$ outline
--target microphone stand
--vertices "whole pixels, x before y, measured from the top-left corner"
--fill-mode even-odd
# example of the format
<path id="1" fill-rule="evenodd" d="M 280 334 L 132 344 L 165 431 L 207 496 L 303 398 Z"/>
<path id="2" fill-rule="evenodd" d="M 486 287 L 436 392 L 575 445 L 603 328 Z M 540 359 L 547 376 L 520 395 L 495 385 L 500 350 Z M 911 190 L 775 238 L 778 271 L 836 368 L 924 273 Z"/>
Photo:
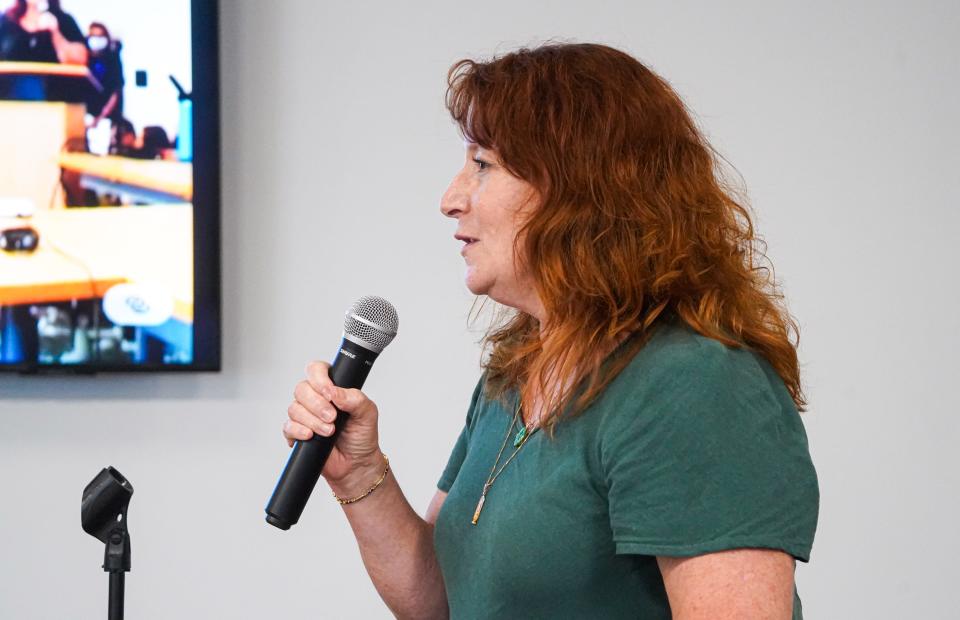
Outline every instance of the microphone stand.
<path id="1" fill-rule="evenodd" d="M 125 575 L 131 568 L 131 547 L 129 533 L 127 527 L 127 511 L 133 491 L 132 485 L 113 466 L 102 470 L 87 486 L 83 492 L 81 508 L 81 518 L 83 530 L 105 543 L 103 570 L 109 573 L 108 620 L 123 620 Z"/>

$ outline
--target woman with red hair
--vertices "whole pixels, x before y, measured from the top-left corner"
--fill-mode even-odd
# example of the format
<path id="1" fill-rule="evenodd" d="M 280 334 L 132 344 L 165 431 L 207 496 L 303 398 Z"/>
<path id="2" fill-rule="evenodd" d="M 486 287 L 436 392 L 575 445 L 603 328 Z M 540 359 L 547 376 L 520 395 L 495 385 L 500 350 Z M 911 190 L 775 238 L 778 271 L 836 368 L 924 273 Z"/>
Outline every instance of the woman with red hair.
<path id="1" fill-rule="evenodd" d="M 796 349 L 796 330 L 759 251 L 748 211 L 722 178 L 719 160 L 668 83 L 625 52 L 595 44 L 554 44 L 516 51 L 487 62 L 460 60 L 449 72 L 447 106 L 465 139 L 466 161 L 441 200 L 442 213 L 456 220 L 469 289 L 511 309 L 486 336 L 489 353 L 465 421 L 424 520 L 410 508 L 379 449 L 376 405 L 361 392 L 333 387 L 325 363 L 313 362 L 295 392 L 284 433 L 289 442 L 332 433 L 336 406 L 352 415 L 322 473 L 344 506 L 369 573 L 386 604 L 397 616 L 424 618 L 799 618 L 803 616 L 794 583 L 795 560 L 808 561 L 819 511 L 817 480 L 799 413 L 804 408 Z"/>

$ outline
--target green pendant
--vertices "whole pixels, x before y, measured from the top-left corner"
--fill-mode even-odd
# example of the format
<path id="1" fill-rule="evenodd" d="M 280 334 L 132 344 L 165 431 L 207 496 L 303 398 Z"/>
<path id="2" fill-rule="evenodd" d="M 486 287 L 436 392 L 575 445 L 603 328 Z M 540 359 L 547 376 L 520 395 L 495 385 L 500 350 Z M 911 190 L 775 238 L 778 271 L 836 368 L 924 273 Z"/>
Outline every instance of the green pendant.
<path id="1" fill-rule="evenodd" d="M 514 439 L 513 446 L 518 447 L 527 439 L 528 433 L 526 426 L 522 426 L 520 430 L 516 435 Z"/>

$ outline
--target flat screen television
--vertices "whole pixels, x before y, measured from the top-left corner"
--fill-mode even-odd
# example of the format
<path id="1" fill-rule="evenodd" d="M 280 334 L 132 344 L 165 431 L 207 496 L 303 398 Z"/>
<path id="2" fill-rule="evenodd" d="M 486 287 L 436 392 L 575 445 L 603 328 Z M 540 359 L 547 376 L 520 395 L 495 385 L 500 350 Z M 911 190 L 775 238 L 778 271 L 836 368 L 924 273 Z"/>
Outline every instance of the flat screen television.
<path id="1" fill-rule="evenodd" d="M 0 219 L 0 370 L 24 372 L 177 371 L 220 370 L 220 310 L 218 9 L 216 0 L 0 0 Z"/>

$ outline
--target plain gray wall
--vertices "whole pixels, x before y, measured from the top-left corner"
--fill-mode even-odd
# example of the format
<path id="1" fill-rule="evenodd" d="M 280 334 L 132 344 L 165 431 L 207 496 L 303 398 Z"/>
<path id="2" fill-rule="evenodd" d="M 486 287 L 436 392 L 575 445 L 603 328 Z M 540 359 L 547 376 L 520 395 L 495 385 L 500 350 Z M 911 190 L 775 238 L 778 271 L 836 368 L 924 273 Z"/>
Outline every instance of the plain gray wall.
<path id="1" fill-rule="evenodd" d="M 377 363 L 366 390 L 381 405 L 382 444 L 410 501 L 423 511 L 460 426 L 479 365 L 478 328 L 466 329 L 470 304 L 452 224 L 439 215 L 438 200 L 462 158 L 462 145 L 442 106 L 446 70 L 453 61 L 555 38 L 603 42 L 624 48 L 665 76 L 685 98 L 715 145 L 743 174 L 775 267 L 802 328 L 801 354 L 811 411 L 804 416 L 822 488 L 821 520 L 810 564 L 798 566 L 797 579 L 807 618 L 949 618 L 955 613 L 959 423 L 956 391 L 958 223 L 960 6 L 955 2 L 606 2 L 521 3 L 222 1 L 224 365 L 222 374 L 76 377 L 0 376 L 0 618 L 96 618 L 104 616 L 108 580 L 100 568 L 103 546 L 80 530 L 79 501 L 83 486 L 108 463 L 130 478 L 136 489 L 130 512 L 134 565 L 126 586 L 129 618 L 389 618 L 366 576 L 347 523 L 322 482 L 299 525 L 285 534 L 264 524 L 262 508 L 288 454 L 279 432 L 292 391 L 307 360 L 332 356 L 345 307 L 369 291 L 392 299 L 401 314 L 401 334 Z"/>

